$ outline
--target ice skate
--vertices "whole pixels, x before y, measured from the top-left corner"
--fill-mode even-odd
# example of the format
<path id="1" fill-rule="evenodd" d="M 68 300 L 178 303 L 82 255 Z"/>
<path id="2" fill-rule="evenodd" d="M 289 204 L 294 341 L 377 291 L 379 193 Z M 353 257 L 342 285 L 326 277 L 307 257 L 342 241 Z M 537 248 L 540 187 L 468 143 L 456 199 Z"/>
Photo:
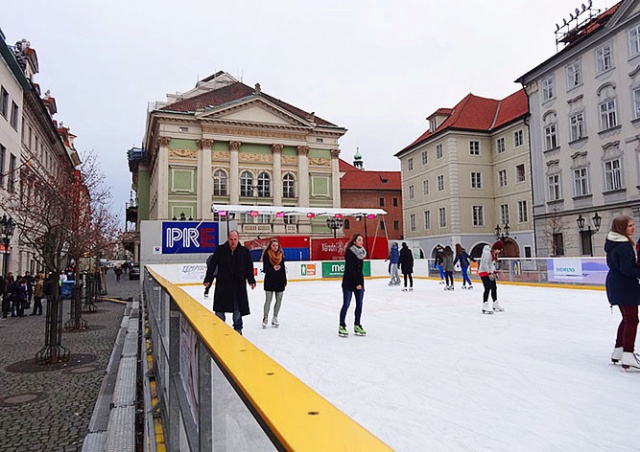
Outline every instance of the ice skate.
<path id="1" fill-rule="evenodd" d="M 466 285 L 462 285 L 461 287 L 463 290 L 467 289 L 467 286 Z"/>
<path id="2" fill-rule="evenodd" d="M 496 312 L 504 312 L 504 308 L 503 308 L 499 305 L 498 301 L 494 301 L 493 304 L 493 311 Z"/>
<path id="3" fill-rule="evenodd" d="M 488 301 L 483 303 L 482 312 L 484 314 L 488 314 L 492 315 L 494 312 L 489 302 Z"/>
<path id="4" fill-rule="evenodd" d="M 354 325 L 354 331 L 355 335 L 361 336 L 365 336 L 366 334 L 366 332 L 361 325 Z"/>
<path id="5" fill-rule="evenodd" d="M 263 329 L 267 327 L 268 321 L 268 317 L 266 316 L 264 316 L 262 321 L 262 325 Z"/>
<path id="6" fill-rule="evenodd" d="M 408 290 L 412 292 L 413 291 L 413 287 L 410 287 Z"/>
<path id="7" fill-rule="evenodd" d="M 275 315 L 272 319 L 272 327 L 277 328 L 279 327 L 279 324 L 278 319 Z"/>
<path id="8" fill-rule="evenodd" d="M 347 337 L 349 333 L 345 326 L 339 326 L 339 328 L 338 333 L 340 337 Z"/>
<path id="9" fill-rule="evenodd" d="M 622 355 L 621 364 L 624 369 L 640 370 L 640 355 L 632 352 L 623 352 Z"/>
<path id="10" fill-rule="evenodd" d="M 612 353 L 611 358 L 611 362 L 615 364 L 620 363 L 618 362 L 622 359 L 623 351 L 623 347 L 616 347 Z"/>
<path id="11" fill-rule="evenodd" d="M 402 287 L 402 291 L 405 292 L 408 290 L 405 286 L 403 289 Z"/>

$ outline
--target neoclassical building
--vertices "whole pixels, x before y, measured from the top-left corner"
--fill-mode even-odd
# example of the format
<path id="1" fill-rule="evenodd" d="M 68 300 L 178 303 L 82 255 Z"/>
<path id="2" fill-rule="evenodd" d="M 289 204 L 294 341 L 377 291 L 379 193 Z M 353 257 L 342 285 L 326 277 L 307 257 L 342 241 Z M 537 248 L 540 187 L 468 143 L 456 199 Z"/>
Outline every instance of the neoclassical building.
<path id="1" fill-rule="evenodd" d="M 195 88 L 185 94 L 167 95 L 167 102 L 158 102 L 148 114 L 146 131 L 141 152 L 129 152 L 129 164 L 137 197 L 137 219 L 163 220 L 184 218 L 198 220 L 218 220 L 211 212 L 211 204 L 252 205 L 324 208 L 340 208 L 339 139 L 346 133 L 345 129 L 263 92 L 259 83 L 252 88 L 223 72 L 219 72 L 199 82 Z M 237 219 L 245 240 L 260 235 L 284 233 L 331 235 L 324 220 L 296 217 L 254 216 L 244 214 Z"/>

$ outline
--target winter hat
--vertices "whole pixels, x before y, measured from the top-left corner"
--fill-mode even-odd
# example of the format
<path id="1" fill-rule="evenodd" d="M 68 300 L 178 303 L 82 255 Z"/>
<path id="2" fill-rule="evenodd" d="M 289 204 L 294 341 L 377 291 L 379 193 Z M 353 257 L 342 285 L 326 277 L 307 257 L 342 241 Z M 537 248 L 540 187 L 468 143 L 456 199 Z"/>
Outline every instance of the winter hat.
<path id="1" fill-rule="evenodd" d="M 504 246 L 502 242 L 502 241 L 499 240 L 495 242 L 491 247 L 492 250 L 503 250 Z"/>

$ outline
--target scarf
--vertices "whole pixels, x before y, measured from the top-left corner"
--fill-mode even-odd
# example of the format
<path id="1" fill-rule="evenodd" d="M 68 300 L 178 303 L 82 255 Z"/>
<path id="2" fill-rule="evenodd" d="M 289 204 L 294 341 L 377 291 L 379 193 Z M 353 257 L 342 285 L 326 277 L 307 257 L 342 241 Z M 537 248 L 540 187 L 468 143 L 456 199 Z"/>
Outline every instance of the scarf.
<path id="1" fill-rule="evenodd" d="M 278 250 L 278 251 L 274 253 L 271 248 L 267 248 L 267 254 L 270 262 L 272 266 L 280 265 L 282 261 L 283 257 L 283 254 L 281 250 Z"/>
<path id="2" fill-rule="evenodd" d="M 363 248 L 353 245 L 350 249 L 356 256 L 358 259 L 363 260 L 366 256 L 366 250 Z"/>

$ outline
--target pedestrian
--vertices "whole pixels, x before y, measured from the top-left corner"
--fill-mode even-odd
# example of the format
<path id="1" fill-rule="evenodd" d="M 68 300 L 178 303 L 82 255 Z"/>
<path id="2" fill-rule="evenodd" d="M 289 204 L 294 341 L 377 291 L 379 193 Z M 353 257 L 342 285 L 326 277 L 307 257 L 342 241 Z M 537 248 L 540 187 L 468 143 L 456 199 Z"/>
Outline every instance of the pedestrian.
<path id="1" fill-rule="evenodd" d="M 242 317 L 250 314 L 248 298 L 246 287 L 247 283 L 254 289 L 256 285 L 252 260 L 248 249 L 239 243 L 239 233 L 235 229 L 229 232 L 227 242 L 217 247 L 208 265 L 204 283 L 206 287 L 210 286 L 215 278 L 217 280 L 214 293 L 213 309 L 216 315 L 222 320 L 226 320 L 225 312 L 233 312 L 233 328 L 242 335 L 243 323 Z"/>
<path id="2" fill-rule="evenodd" d="M 441 278 L 440 284 L 445 284 L 445 275 L 443 265 L 443 255 L 444 249 L 441 245 L 437 245 L 435 251 L 435 264 L 439 272 L 440 280 Z"/>
<path id="3" fill-rule="evenodd" d="M 34 298 L 34 305 L 33 310 L 31 315 L 42 315 L 42 303 L 41 301 L 44 294 L 43 290 L 44 290 L 44 272 L 39 272 L 35 278 L 35 282 L 33 294 Z"/>
<path id="4" fill-rule="evenodd" d="M 399 266 L 403 275 L 404 279 L 404 286 L 402 291 L 413 291 L 413 280 L 412 276 L 414 264 L 414 259 L 412 251 L 407 246 L 406 242 L 402 242 L 399 258 Z M 409 288 L 406 287 L 409 280 Z"/>
<path id="5" fill-rule="evenodd" d="M 471 262 L 475 262 L 475 259 L 469 255 L 459 242 L 455 245 L 456 251 L 455 256 L 454 265 L 459 262 L 460 264 L 463 281 L 462 285 L 462 289 L 467 289 L 467 283 L 468 285 L 468 289 L 473 289 L 472 283 L 470 279 L 468 270 Z"/>
<path id="6" fill-rule="evenodd" d="M 19 275 L 16 280 L 11 273 L 8 274 L 6 288 L 7 286 L 7 293 L 10 305 L 11 314 L 12 318 L 17 316 L 18 305 L 17 303 L 19 299 Z"/>
<path id="7" fill-rule="evenodd" d="M 608 300 L 611 306 L 617 305 L 622 315 L 622 319 L 618 327 L 614 350 L 610 360 L 615 363 L 621 362 L 623 368 L 640 368 L 640 357 L 634 353 L 634 349 L 638 324 L 638 306 L 640 302 L 640 286 L 637 281 L 640 276 L 640 268 L 636 262 L 633 238 L 635 231 L 634 220 L 627 216 L 621 215 L 614 218 L 610 231 L 607 236 L 604 247 L 609 270 L 606 277 L 605 287 Z"/>
<path id="8" fill-rule="evenodd" d="M 442 256 L 442 264 L 445 275 L 446 282 L 446 286 L 444 290 L 454 290 L 454 281 L 453 277 L 454 263 L 454 257 L 452 248 L 448 244 L 444 249 Z"/>
<path id="9" fill-rule="evenodd" d="M 346 316 L 351 300 L 354 295 L 356 304 L 355 310 L 354 333 L 363 337 L 366 333 L 361 324 L 361 316 L 363 307 L 364 289 L 364 276 L 363 272 L 364 262 L 367 253 L 363 247 L 364 239 L 361 234 L 357 233 L 352 236 L 345 248 L 345 267 L 342 280 L 343 304 L 340 313 L 340 322 L 338 334 L 342 337 L 348 336 L 348 332 L 346 328 Z"/>
<path id="10" fill-rule="evenodd" d="M 499 304 L 497 298 L 497 281 L 496 264 L 499 254 L 504 248 L 502 241 L 498 240 L 491 246 L 485 244 L 479 266 L 478 273 L 482 281 L 484 289 L 483 294 L 483 301 L 482 314 L 493 314 L 494 312 L 503 312 L 504 310 Z M 488 298 L 490 294 L 493 304 L 489 305 Z"/>
<path id="11" fill-rule="evenodd" d="M 269 243 L 268 247 L 263 252 L 262 256 L 264 279 L 265 301 L 263 311 L 262 327 L 266 328 L 272 300 L 275 293 L 275 302 L 272 320 L 272 326 L 276 328 L 279 327 L 278 317 L 284 292 L 287 282 L 284 254 L 278 239 L 272 238 Z"/>
<path id="12" fill-rule="evenodd" d="M 28 295 L 27 299 L 26 308 L 30 308 L 31 306 L 31 302 L 33 298 L 33 291 L 35 283 L 35 278 L 31 275 L 29 271 L 25 271 L 25 273 L 24 277 L 26 281 L 27 285 L 27 291 Z"/>
<path id="13" fill-rule="evenodd" d="M 393 242 L 387 259 L 385 261 L 389 260 L 389 269 L 390 277 L 389 286 L 398 286 L 401 282 L 400 278 L 398 274 L 398 266 L 400 254 L 397 242 Z"/>
<path id="14" fill-rule="evenodd" d="M 119 282 L 120 282 L 123 271 L 121 266 L 117 266 L 114 271 L 116 276 L 116 281 Z"/>

